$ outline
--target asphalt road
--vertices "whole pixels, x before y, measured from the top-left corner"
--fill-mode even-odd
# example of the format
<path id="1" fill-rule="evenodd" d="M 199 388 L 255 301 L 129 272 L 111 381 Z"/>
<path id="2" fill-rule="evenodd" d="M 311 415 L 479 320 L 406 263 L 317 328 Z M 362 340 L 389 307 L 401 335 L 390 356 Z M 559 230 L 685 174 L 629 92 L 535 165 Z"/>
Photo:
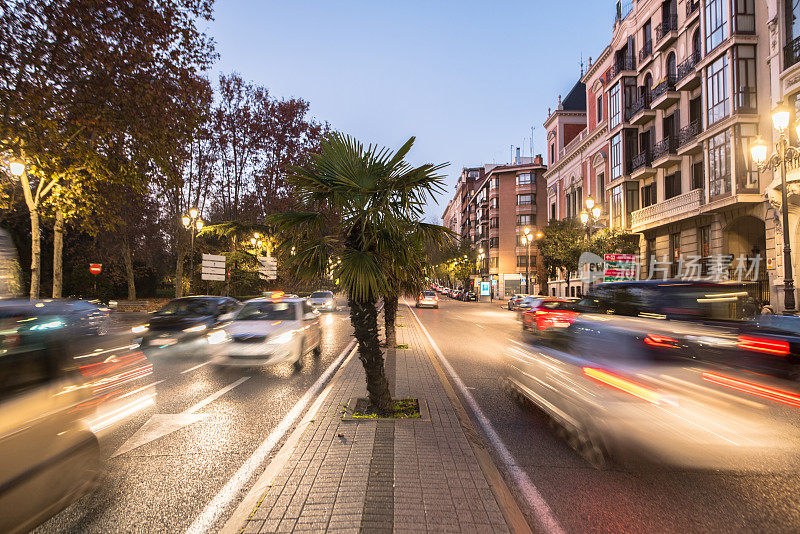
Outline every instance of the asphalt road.
<path id="1" fill-rule="evenodd" d="M 95 532 L 184 532 L 242 465 L 343 350 L 352 337 L 347 308 L 322 315 L 323 349 L 321 357 L 305 356 L 303 369 L 297 372 L 288 364 L 256 370 L 217 370 L 208 365 L 202 352 L 188 353 L 166 352 L 148 356 L 154 367 L 150 380 L 156 384 L 155 404 L 112 427 L 102 435 L 101 445 L 107 468 L 96 489 L 39 527 L 36 532 L 90 533 Z M 133 336 L 120 327 L 99 342 L 98 349 L 130 346 Z M 232 505 L 224 510 L 215 526 L 220 526 L 239 499 L 234 497 Z M 166 425 L 174 425 L 174 431 L 150 441 Z M 114 456 L 124 444 L 140 446 Z M 279 450 L 279 445 L 273 448 L 273 454 Z"/>
<path id="2" fill-rule="evenodd" d="M 463 303 L 442 297 L 439 309 L 414 310 L 513 456 L 532 482 L 566 532 L 726 532 L 800 532 L 800 474 L 796 471 L 771 472 L 718 472 L 679 470 L 656 465 L 633 470 L 616 467 L 601 471 L 595 469 L 573 451 L 548 423 L 543 414 L 512 399 L 501 387 L 503 353 L 515 342 L 530 343 L 523 334 L 516 314 L 500 307 L 503 303 Z M 532 525 L 536 524 L 534 508 L 529 505 L 525 510 Z M 518 491 L 518 501 L 525 503 Z"/>

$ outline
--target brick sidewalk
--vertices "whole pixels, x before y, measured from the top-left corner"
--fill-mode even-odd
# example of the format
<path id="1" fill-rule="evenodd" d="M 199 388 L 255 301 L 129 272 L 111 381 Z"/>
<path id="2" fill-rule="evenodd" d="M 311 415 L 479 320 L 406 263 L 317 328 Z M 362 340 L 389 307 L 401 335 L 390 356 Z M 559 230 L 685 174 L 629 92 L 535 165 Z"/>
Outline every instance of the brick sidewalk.
<path id="1" fill-rule="evenodd" d="M 397 323 L 398 344 L 407 344 L 409 349 L 398 349 L 396 355 L 396 397 L 414 396 L 426 402 L 430 415 L 430 420 L 342 420 L 344 408 L 351 398 L 366 396 L 364 372 L 356 354 L 333 379 L 329 394 L 260 502 L 242 528 L 242 532 L 308 532 L 312 531 L 373 532 L 508 532 L 507 524 L 451 402 L 424 348 L 427 342 L 407 308 L 401 306 Z"/>

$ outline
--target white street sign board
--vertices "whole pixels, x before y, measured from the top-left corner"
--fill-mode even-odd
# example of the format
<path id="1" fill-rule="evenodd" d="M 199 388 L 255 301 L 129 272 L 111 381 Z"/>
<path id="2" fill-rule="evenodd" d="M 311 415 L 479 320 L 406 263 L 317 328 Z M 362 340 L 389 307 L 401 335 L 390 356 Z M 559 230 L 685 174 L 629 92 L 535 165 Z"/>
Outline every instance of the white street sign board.
<path id="1" fill-rule="evenodd" d="M 260 278 L 266 280 L 277 279 L 277 258 L 268 256 L 258 256 L 257 260 L 259 264 L 258 271 Z"/>
<path id="2" fill-rule="evenodd" d="M 226 270 L 225 255 L 202 254 L 203 259 L 201 267 L 201 280 L 221 281 L 225 281 Z"/>

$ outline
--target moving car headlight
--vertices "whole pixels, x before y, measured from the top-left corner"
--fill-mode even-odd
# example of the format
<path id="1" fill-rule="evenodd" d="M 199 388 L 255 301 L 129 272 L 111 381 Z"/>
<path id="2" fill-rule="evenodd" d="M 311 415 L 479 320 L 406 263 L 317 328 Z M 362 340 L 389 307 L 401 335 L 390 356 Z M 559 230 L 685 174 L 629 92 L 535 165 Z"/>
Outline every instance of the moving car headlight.
<path id="1" fill-rule="evenodd" d="M 226 342 L 228 339 L 228 335 L 226 331 L 222 330 L 217 330 L 210 332 L 207 336 L 207 340 L 209 344 L 218 344 Z"/>
<path id="2" fill-rule="evenodd" d="M 57 329 L 66 326 L 66 323 L 60 319 L 55 319 L 34 325 L 30 329 L 34 331 L 39 330 L 48 330 Z"/>
<path id="3" fill-rule="evenodd" d="M 283 344 L 287 343 L 291 341 L 295 333 L 294 330 L 282 333 L 272 339 L 271 342 L 277 344 Z"/>
<path id="4" fill-rule="evenodd" d="M 190 327 L 183 330 L 183 332 L 191 333 L 194 332 L 201 332 L 206 330 L 207 326 L 203 324 L 195 326 L 191 327 Z"/>
<path id="5" fill-rule="evenodd" d="M 137 334 L 143 333 L 147 331 L 148 329 L 148 325 L 140 325 L 133 327 L 131 330 L 132 333 Z"/>

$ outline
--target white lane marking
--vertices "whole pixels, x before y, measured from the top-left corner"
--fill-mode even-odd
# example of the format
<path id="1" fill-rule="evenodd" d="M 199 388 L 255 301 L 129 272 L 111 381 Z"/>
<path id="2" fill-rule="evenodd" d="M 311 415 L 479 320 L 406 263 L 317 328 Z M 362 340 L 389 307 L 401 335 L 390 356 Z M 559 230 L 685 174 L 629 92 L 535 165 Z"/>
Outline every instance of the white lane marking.
<path id="1" fill-rule="evenodd" d="M 205 507 L 186 531 L 188 533 L 205 533 L 214 525 L 223 511 L 239 494 L 243 487 L 253 476 L 274 448 L 302 414 L 306 407 L 320 392 L 355 346 L 354 338 L 336 359 L 298 401 L 244 463 L 228 481 L 220 491 Z"/>
<path id="2" fill-rule="evenodd" d="M 456 317 L 460 318 L 464 318 L 460 315 L 456 315 Z"/>
<path id="3" fill-rule="evenodd" d="M 472 410 L 482 429 L 494 448 L 517 487 L 530 506 L 542 530 L 550 534 L 565 534 L 563 529 L 549 506 L 524 470 L 517 462 L 499 435 L 481 409 L 468 389 L 448 361 L 428 331 L 408 304 L 404 300 L 429 342 L 464 399 Z"/>
<path id="4" fill-rule="evenodd" d="M 200 368 L 211 363 L 210 361 L 207 361 L 189 368 L 179 373 L 184 374 Z"/>
<path id="5" fill-rule="evenodd" d="M 196 414 L 196 412 L 250 378 L 251 377 L 243 377 L 216 392 L 178 414 L 154 414 L 129 438 L 119 448 L 111 457 L 115 457 L 153 441 L 208 417 L 211 414 Z M 152 387 L 160 381 L 149 385 L 145 388 Z"/>
<path id="6" fill-rule="evenodd" d="M 184 411 L 183 414 L 188 414 L 195 413 L 221 396 L 249 379 L 251 377 L 247 376 L 239 379 L 202 400 Z"/>
<path id="7" fill-rule="evenodd" d="M 476 323 L 476 326 L 482 329 L 485 328 L 483 325 L 479 324 Z"/>

